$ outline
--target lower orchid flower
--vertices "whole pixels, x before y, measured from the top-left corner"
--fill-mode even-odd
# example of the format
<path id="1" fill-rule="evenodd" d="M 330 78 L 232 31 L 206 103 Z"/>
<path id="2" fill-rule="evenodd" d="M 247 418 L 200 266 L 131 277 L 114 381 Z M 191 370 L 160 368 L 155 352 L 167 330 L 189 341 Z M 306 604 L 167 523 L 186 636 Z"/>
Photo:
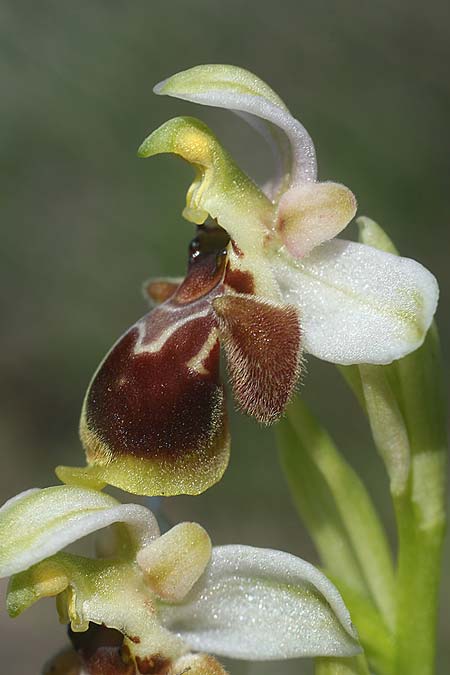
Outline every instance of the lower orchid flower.
<path id="1" fill-rule="evenodd" d="M 261 422 L 270 423 L 280 418 L 300 376 L 303 352 L 337 364 L 388 364 L 421 346 L 437 307 L 438 289 L 435 278 L 419 263 L 358 243 L 335 238 L 354 217 L 357 203 L 349 188 L 333 182 L 318 182 L 314 146 L 305 129 L 290 113 L 279 97 L 261 79 L 235 66 L 199 66 L 170 77 L 155 88 L 156 92 L 207 105 L 229 108 L 252 123 L 270 141 L 277 159 L 278 175 L 262 189 L 243 173 L 204 123 L 189 117 L 173 118 L 150 135 L 139 149 L 140 157 L 173 152 L 192 164 L 197 174 L 188 191 L 184 217 L 199 227 L 190 252 L 189 267 L 185 280 L 157 280 L 146 287 L 149 295 L 161 304 L 133 325 L 106 356 L 88 388 L 81 419 L 81 436 L 89 462 L 86 469 L 59 468 L 58 476 L 67 483 L 83 481 L 97 486 L 108 483 L 138 494 L 199 494 L 220 479 L 229 461 L 229 438 L 221 377 L 219 345 L 224 349 L 231 384 L 238 407 Z"/>
<path id="2" fill-rule="evenodd" d="M 180 523 L 161 536 L 155 516 L 144 506 L 120 503 L 109 495 L 87 488 L 72 486 L 57 486 L 39 490 L 29 490 L 8 501 L 0 510 L 0 577 L 11 576 L 7 600 L 9 615 L 17 616 L 40 598 L 55 596 L 60 620 L 68 625 L 73 648 L 56 657 L 47 672 L 57 675 L 183 675 L 224 675 L 225 671 L 216 659 L 204 652 L 240 659 L 272 660 L 306 656 L 352 656 L 361 650 L 347 610 L 337 590 L 327 578 L 310 564 L 288 553 L 237 545 L 213 547 L 205 530 L 195 523 Z M 95 560 L 64 551 L 69 544 L 111 525 L 110 538 L 99 539 Z"/>

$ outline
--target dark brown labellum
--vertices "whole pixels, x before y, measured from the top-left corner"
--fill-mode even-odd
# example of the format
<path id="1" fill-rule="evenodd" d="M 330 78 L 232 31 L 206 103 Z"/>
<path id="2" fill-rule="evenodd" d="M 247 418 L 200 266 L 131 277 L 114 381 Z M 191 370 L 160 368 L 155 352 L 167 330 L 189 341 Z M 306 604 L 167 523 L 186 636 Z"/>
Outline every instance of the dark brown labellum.
<path id="1" fill-rule="evenodd" d="M 73 631 L 69 628 L 69 636 L 85 670 L 91 675 L 135 675 L 136 670 L 134 665 L 131 661 L 125 662 L 122 657 L 123 635 L 118 631 L 105 626 L 91 623 L 87 631 L 78 633 Z"/>
<path id="2" fill-rule="evenodd" d="M 115 484 L 131 491 L 149 494 L 173 494 L 176 483 L 178 492 L 197 493 L 220 478 L 228 460 L 228 437 L 223 387 L 220 378 L 220 355 L 216 317 L 211 304 L 213 299 L 222 293 L 226 259 L 223 248 L 226 243 L 223 232 L 205 228 L 197 242 L 187 276 L 170 298 L 136 323 L 114 346 L 101 365 L 88 390 L 81 420 L 81 435 L 90 463 L 106 466 L 125 457 L 133 459 L 137 472 L 141 461 L 151 462 L 154 482 L 145 488 L 137 487 L 138 479 L 130 478 L 129 462 Z"/>

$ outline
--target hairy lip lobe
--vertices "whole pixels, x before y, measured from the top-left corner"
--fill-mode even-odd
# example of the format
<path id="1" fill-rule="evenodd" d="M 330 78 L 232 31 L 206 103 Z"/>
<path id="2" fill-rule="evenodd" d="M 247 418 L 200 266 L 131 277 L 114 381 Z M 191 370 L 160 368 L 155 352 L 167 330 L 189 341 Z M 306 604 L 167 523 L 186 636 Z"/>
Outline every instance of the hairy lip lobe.
<path id="1" fill-rule="evenodd" d="M 183 472 L 195 474 L 210 485 L 220 478 L 228 460 L 229 447 L 224 390 L 220 376 L 220 343 L 224 347 L 231 382 L 239 408 L 264 423 L 270 423 L 279 418 L 293 390 L 299 372 L 300 336 L 299 320 L 295 308 L 265 301 L 253 295 L 254 283 L 251 271 L 233 268 L 224 246 L 226 241 L 222 231 L 208 227 L 191 245 L 189 269 L 184 281 L 156 282 L 156 287 L 146 284 L 148 293 L 165 300 L 141 319 L 116 343 L 99 368 L 88 390 L 81 419 L 81 434 L 89 463 L 104 466 L 127 460 L 138 470 L 141 462 L 151 462 L 164 475 L 165 487 L 160 493 L 170 493 Z M 127 479 L 116 484 L 127 489 L 130 484 Z M 177 489 L 184 491 L 186 486 L 179 484 Z"/>

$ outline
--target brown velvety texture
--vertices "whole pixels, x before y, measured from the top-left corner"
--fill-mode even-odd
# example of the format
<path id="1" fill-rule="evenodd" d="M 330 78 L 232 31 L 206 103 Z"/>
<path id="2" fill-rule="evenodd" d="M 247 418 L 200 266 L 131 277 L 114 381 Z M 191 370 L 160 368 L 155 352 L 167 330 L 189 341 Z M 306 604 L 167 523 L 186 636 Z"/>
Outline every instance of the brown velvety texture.
<path id="1" fill-rule="evenodd" d="M 76 651 L 84 670 L 91 675 L 135 675 L 136 670 L 134 664 L 123 657 L 122 651 L 123 639 L 123 635 L 118 631 L 104 626 L 91 623 L 87 631 L 78 633 L 73 631 L 69 628 L 69 636 Z"/>
<path id="2" fill-rule="evenodd" d="M 224 395 L 219 373 L 220 363 L 219 344 L 215 333 L 216 321 L 211 308 L 211 300 L 222 292 L 225 258 L 221 247 L 213 252 L 196 249 L 191 251 L 189 272 L 169 299 L 137 322 L 114 346 L 101 365 L 88 390 L 82 420 L 82 437 L 90 461 L 107 461 L 110 455 L 131 455 L 138 458 L 162 458 L 171 461 L 183 456 L 184 452 L 210 446 L 213 439 L 223 434 L 224 406 Z M 157 290 L 160 296 L 175 289 L 167 285 Z"/>
<path id="3" fill-rule="evenodd" d="M 253 416 L 259 421 L 267 424 L 276 421 L 281 415 L 292 393 L 300 372 L 301 348 L 301 335 L 298 312 L 295 308 L 276 304 L 246 295 L 225 295 L 214 300 L 213 305 L 219 320 L 220 338 L 226 353 L 229 374 L 235 397 L 243 411 Z"/>

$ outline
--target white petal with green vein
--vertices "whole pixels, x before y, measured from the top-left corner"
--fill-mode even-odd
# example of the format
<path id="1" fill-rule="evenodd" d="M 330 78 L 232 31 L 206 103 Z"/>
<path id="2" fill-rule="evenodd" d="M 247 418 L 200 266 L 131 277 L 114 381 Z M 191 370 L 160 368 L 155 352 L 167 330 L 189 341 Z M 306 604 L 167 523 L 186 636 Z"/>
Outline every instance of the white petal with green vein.
<path id="1" fill-rule="evenodd" d="M 168 629 L 176 633 L 193 649 L 231 657 L 253 660 L 282 659 L 303 656 L 332 655 L 347 656 L 360 652 L 358 640 L 346 608 L 337 590 L 329 580 L 312 565 L 288 553 L 237 545 L 214 547 L 210 566 L 182 604 L 160 606 L 160 619 Z"/>
<path id="2" fill-rule="evenodd" d="M 178 73 L 158 84 L 154 89 L 155 93 L 171 96 L 200 104 L 228 109 L 241 115 L 266 137 L 269 142 L 278 152 L 281 172 L 291 173 L 291 185 L 301 181 L 315 181 L 317 173 L 315 150 L 310 136 L 301 123 L 292 116 L 283 102 L 273 90 L 259 78 L 245 69 L 230 65 L 216 64 L 209 64 L 195 67 Z M 280 135 L 279 128 L 286 136 Z"/>
<path id="3" fill-rule="evenodd" d="M 360 363 L 387 364 L 415 350 L 422 344 L 436 309 L 438 298 L 438 287 L 435 277 L 420 264 L 413 260 L 396 256 L 359 243 L 335 239 L 318 247 L 302 260 L 283 260 L 283 256 L 274 256 L 271 266 L 280 284 L 285 300 L 299 308 L 303 332 L 303 343 L 306 351 L 324 360 L 344 365 Z"/>
<path id="4" fill-rule="evenodd" d="M 117 522 L 125 522 L 138 547 L 146 546 L 160 533 L 156 520 L 151 512 L 143 506 L 128 504 L 121 504 L 111 496 L 95 490 L 72 486 L 62 485 L 43 489 L 29 490 L 7 501 L 0 510 L 0 577 L 5 577 L 22 571 L 56 553 L 75 541 L 95 531 Z"/>

